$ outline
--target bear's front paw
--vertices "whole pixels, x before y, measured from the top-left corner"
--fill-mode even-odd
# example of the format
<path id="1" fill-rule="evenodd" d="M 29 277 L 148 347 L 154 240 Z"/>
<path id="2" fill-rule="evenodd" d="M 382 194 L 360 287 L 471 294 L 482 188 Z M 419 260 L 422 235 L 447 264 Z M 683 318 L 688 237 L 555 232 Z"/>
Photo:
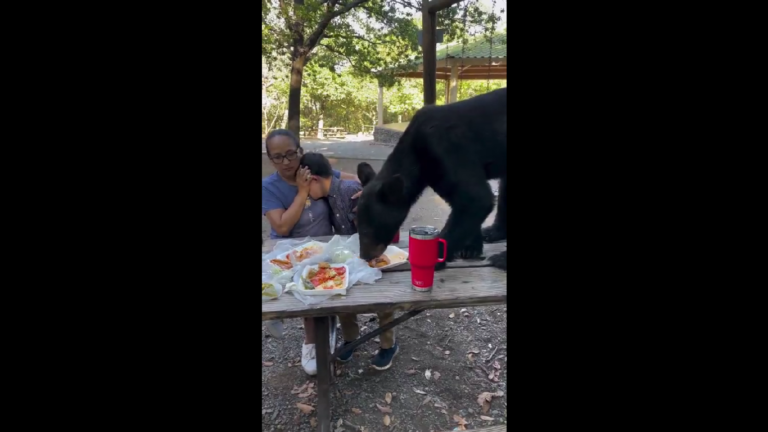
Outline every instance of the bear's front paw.
<path id="1" fill-rule="evenodd" d="M 491 225 L 493 226 L 486 227 L 482 229 L 483 242 L 490 243 L 502 240 L 506 240 L 507 236 L 506 229 L 495 225 Z"/>
<path id="2" fill-rule="evenodd" d="M 483 244 L 481 240 L 478 244 L 473 244 L 465 246 L 465 247 L 457 252 L 457 257 L 464 259 L 477 259 L 482 256 L 483 250 Z"/>

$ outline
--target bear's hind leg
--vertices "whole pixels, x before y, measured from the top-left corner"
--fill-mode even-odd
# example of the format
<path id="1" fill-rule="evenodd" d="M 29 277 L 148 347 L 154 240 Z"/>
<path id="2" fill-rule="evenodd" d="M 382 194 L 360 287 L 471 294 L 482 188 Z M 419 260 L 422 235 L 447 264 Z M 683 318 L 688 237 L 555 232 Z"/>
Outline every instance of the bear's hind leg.
<path id="1" fill-rule="evenodd" d="M 482 255 L 482 237 L 480 229 L 482 223 L 491 212 L 493 208 L 493 196 L 489 183 L 480 175 L 480 181 L 471 181 L 465 180 L 461 186 L 457 186 L 448 203 L 453 208 L 446 223 L 439 236 L 446 240 L 448 251 L 446 255 L 446 262 L 453 261 L 455 257 L 475 258 Z M 437 263 L 435 270 L 445 269 L 445 263 Z M 440 246 L 440 256 L 442 256 L 442 246 Z"/>

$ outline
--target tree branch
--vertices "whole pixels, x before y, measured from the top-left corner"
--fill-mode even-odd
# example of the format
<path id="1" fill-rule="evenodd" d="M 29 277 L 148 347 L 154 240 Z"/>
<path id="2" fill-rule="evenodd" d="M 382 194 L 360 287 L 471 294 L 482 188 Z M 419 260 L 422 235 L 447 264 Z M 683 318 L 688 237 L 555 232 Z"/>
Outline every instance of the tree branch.
<path id="1" fill-rule="evenodd" d="M 332 38 L 336 37 L 344 39 L 348 39 L 353 38 L 361 40 L 374 45 L 380 45 L 380 43 L 371 41 L 363 37 L 356 34 L 347 35 L 349 34 L 332 33 L 334 34 L 326 34 L 325 37 L 328 38 Z"/>
<path id="2" fill-rule="evenodd" d="M 409 1 L 403 0 L 392 0 L 396 3 L 406 7 L 411 8 L 415 10 L 421 10 L 421 7 L 419 7 Z"/>
<path id="3" fill-rule="evenodd" d="M 463 0 L 432 0 L 428 2 L 428 12 L 433 13 L 445 9 L 453 5 L 462 1 Z M 423 0 L 426 1 L 428 0 Z"/>
<path id="4" fill-rule="evenodd" d="M 318 45 L 321 46 L 329 50 L 329 51 L 341 56 L 347 59 L 352 67 L 357 70 L 360 71 L 362 70 L 356 66 L 349 56 L 330 46 L 322 44 Z"/>
<path id="5" fill-rule="evenodd" d="M 322 19 L 313 33 L 309 37 L 307 40 L 306 47 L 308 51 L 311 51 L 319 42 L 323 34 L 332 20 L 337 17 L 360 5 L 371 0 L 353 0 L 355 1 L 343 5 L 343 7 L 337 10 L 329 11 Z"/>

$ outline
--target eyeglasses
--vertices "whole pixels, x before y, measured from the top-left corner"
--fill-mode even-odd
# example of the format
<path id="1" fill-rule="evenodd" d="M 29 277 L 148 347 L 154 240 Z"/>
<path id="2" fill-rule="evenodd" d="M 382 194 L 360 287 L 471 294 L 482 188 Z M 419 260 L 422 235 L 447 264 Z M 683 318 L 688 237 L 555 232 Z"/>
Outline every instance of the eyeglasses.
<path id="1" fill-rule="evenodd" d="M 274 163 L 278 164 L 282 163 L 285 158 L 289 161 L 295 160 L 299 155 L 298 152 L 290 151 L 283 155 L 279 154 L 273 155 L 270 156 L 270 158 Z"/>

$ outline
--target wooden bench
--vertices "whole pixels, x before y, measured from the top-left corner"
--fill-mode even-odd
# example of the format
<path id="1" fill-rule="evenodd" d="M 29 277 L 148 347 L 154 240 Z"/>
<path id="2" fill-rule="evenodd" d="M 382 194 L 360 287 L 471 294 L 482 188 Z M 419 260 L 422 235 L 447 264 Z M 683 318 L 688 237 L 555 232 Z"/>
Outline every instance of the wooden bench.
<path id="1" fill-rule="evenodd" d="M 500 304 L 505 304 L 507 299 L 507 274 L 491 266 L 487 260 L 458 260 L 447 264 L 447 268 L 436 273 L 432 291 L 427 293 L 417 292 L 411 286 L 410 264 L 406 263 L 383 271 L 383 277 L 371 285 L 359 284 L 350 289 L 346 296 L 336 296 L 316 305 L 305 305 L 289 293 L 277 299 L 262 303 L 262 320 L 307 317 L 312 317 L 314 321 L 318 372 L 317 377 L 317 430 L 323 432 L 331 431 L 330 390 L 333 378 L 333 360 L 342 352 L 355 347 L 427 309 L 439 309 Z M 332 330 L 331 317 L 341 313 L 375 313 L 384 310 L 398 310 L 406 312 L 387 325 L 366 334 L 342 350 L 332 352 L 328 337 Z M 484 256 L 490 256 L 506 249 L 506 242 L 484 245 Z M 401 241 L 395 245 L 408 251 L 408 233 L 404 231 L 400 234 Z M 266 254 L 275 246 L 276 240 L 266 240 L 262 249 Z M 505 426 L 477 430 L 494 431 L 506 430 Z M 317 241 L 328 242 L 332 237 L 317 237 Z"/>
<path id="2" fill-rule="evenodd" d="M 336 127 L 330 127 L 328 128 L 320 128 L 323 134 L 323 138 L 346 138 L 346 132 L 344 128 Z"/>

